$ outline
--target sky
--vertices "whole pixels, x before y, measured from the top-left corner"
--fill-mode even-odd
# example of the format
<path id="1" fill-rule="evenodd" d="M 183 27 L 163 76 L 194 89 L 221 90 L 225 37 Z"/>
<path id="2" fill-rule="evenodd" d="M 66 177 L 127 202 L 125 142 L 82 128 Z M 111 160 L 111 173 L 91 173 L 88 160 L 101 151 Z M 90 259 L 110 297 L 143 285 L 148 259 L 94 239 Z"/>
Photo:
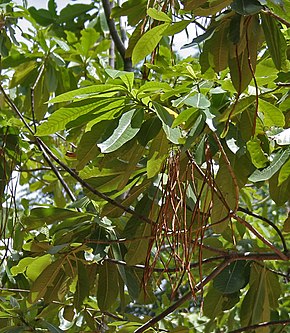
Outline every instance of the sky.
<path id="1" fill-rule="evenodd" d="M 181 47 L 185 44 L 189 43 L 194 38 L 196 34 L 195 29 L 191 29 L 190 25 L 188 31 L 189 29 L 190 38 L 188 39 L 185 32 L 180 33 L 174 36 L 174 46 L 175 50 L 179 53 L 181 57 L 186 57 L 190 55 L 194 52 L 194 48 L 186 49 L 182 50 Z M 71 4 L 82 3 L 86 3 L 90 4 L 92 0 L 72 0 L 68 1 L 62 0 L 56 0 L 57 5 L 57 9 L 60 10 L 68 4 L 71 3 Z M 28 6 L 33 6 L 37 8 L 47 8 L 47 2 L 49 1 L 37 0 L 27 0 Z M 23 0 L 14 0 L 14 2 L 20 5 L 23 5 Z M 21 22 L 22 28 L 24 30 L 25 30 L 26 26 L 23 26 L 23 22 Z"/>

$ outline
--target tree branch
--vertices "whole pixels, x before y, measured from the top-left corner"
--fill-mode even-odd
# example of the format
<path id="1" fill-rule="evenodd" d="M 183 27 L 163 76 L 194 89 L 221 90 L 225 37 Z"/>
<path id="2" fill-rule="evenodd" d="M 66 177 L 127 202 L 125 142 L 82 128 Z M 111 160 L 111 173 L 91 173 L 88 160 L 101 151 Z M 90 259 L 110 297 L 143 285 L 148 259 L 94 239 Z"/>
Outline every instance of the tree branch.
<path id="1" fill-rule="evenodd" d="M 126 55 L 126 49 L 120 37 L 116 28 L 115 22 L 111 17 L 111 8 L 110 1 L 108 0 L 102 0 L 102 4 L 104 9 L 106 19 L 112 39 L 115 45 L 123 60 L 124 64 L 124 70 L 127 71 L 131 72 L 132 70 L 132 63 L 131 58 L 127 58 Z"/>
<path id="2" fill-rule="evenodd" d="M 290 319 L 285 319 L 287 320 L 273 321 L 265 322 L 249 326 L 240 328 L 229 332 L 227 333 L 238 333 L 247 331 L 257 329 L 263 327 L 278 325 L 282 325 L 285 326 L 289 324 L 290 324 Z"/>
<path id="3" fill-rule="evenodd" d="M 192 297 L 192 291 L 190 291 L 183 296 L 175 303 L 168 307 L 168 308 L 158 315 L 154 317 L 134 331 L 134 333 L 141 333 L 145 331 L 163 319 L 168 315 L 173 312 L 179 307 Z M 199 291 L 208 283 L 218 275 L 230 262 L 230 260 L 225 260 L 218 266 L 211 273 L 194 287 L 194 292 L 198 292 Z"/>
<path id="4" fill-rule="evenodd" d="M 247 209 L 243 208 L 239 206 L 238 211 L 240 211 L 248 215 L 252 216 L 265 222 L 268 224 L 276 231 L 280 238 L 283 245 L 284 251 L 287 252 L 288 250 L 286 242 L 280 230 L 273 222 L 268 219 L 253 212 Z"/>
<path id="5" fill-rule="evenodd" d="M 263 13 L 273 17 L 277 20 L 283 24 L 288 28 L 290 27 L 290 22 L 289 22 L 283 18 L 282 18 L 273 12 L 266 8 L 265 9 L 261 11 Z"/>
<path id="6" fill-rule="evenodd" d="M 233 213 L 232 217 L 242 224 L 256 236 L 267 246 L 272 249 L 275 253 L 279 255 L 282 260 L 286 260 L 287 262 L 288 258 L 287 255 L 282 252 L 278 249 L 269 241 L 262 236 L 253 226 L 243 219 L 237 215 Z"/>

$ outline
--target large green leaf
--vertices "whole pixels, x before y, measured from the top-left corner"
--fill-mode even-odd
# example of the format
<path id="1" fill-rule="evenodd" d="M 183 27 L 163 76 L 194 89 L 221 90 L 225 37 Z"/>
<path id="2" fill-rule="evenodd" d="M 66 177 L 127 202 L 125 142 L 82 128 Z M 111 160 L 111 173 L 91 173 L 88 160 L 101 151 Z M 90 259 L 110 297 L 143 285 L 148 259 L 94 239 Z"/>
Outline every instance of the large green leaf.
<path id="1" fill-rule="evenodd" d="M 159 132 L 159 134 L 153 139 L 151 144 L 150 146 L 148 159 L 147 164 L 147 172 L 148 178 L 151 178 L 158 174 L 164 162 L 168 155 L 169 145 L 168 141 L 164 133 L 165 132 Z"/>
<path id="2" fill-rule="evenodd" d="M 268 162 L 268 159 L 265 154 L 261 147 L 261 143 L 259 139 L 258 138 L 254 138 L 247 142 L 247 150 L 249 151 L 251 158 L 252 162 L 256 168 L 261 169 L 259 168 L 264 168 Z"/>
<path id="3" fill-rule="evenodd" d="M 171 19 L 168 15 L 161 11 L 159 11 L 154 8 L 148 8 L 147 13 L 149 16 L 155 20 L 161 21 L 163 22 L 167 22 L 171 23 Z"/>
<path id="4" fill-rule="evenodd" d="M 213 287 L 223 294 L 231 294 L 237 292 L 241 289 L 245 287 L 249 280 L 249 276 L 250 270 L 249 262 L 245 261 L 237 261 L 232 263 L 225 268 L 213 281 Z"/>
<path id="5" fill-rule="evenodd" d="M 271 199 L 279 206 L 283 206 L 289 199 L 290 184 L 290 180 L 289 176 L 282 184 L 279 184 L 278 179 L 278 173 L 277 173 L 273 175 L 269 181 L 269 191 Z"/>
<path id="6" fill-rule="evenodd" d="M 169 25 L 168 23 L 164 23 L 151 29 L 148 31 L 143 35 L 141 37 L 136 44 L 133 50 L 132 54 L 132 58 L 133 64 L 136 64 L 142 60 L 156 48 L 162 37 L 163 32 L 167 29 Z"/>
<path id="7" fill-rule="evenodd" d="M 124 98 L 109 99 L 105 99 L 101 101 L 95 98 L 91 98 L 93 99 L 84 100 L 72 103 L 67 106 L 61 108 L 56 111 L 49 117 L 47 121 L 41 124 L 37 129 L 37 136 L 43 136 L 55 133 L 66 128 L 66 126 L 72 127 L 79 126 L 88 121 L 84 120 L 91 120 L 96 118 L 94 123 L 98 122 L 102 120 L 110 119 L 122 108 L 124 104 Z M 82 118 L 88 114 L 91 116 L 88 119 Z M 100 114 L 99 118 L 96 114 Z"/>
<path id="8" fill-rule="evenodd" d="M 56 279 L 63 267 L 64 259 L 60 258 L 45 268 L 32 285 L 31 288 L 29 296 L 29 301 L 30 303 L 34 303 L 38 300 L 45 296 L 45 294 L 48 288 L 52 286 L 56 283 Z"/>
<path id="9" fill-rule="evenodd" d="M 102 142 L 97 144 L 100 149 L 102 153 L 108 153 L 112 152 L 116 150 L 132 139 L 137 134 L 140 129 L 143 118 L 141 108 L 136 110 L 132 110 L 124 113 L 120 119 L 118 127 L 114 131 L 112 135 L 106 140 Z"/>
<path id="10" fill-rule="evenodd" d="M 237 303 L 239 302 L 239 293 L 227 294 L 223 294 L 218 291 L 214 288 L 210 287 L 204 299 L 204 305 L 203 309 L 204 315 L 211 319 L 214 319 L 220 316 L 223 312 L 223 311 L 227 310 L 231 308 Z"/>
<path id="11" fill-rule="evenodd" d="M 134 238 L 141 238 L 137 240 L 130 242 L 128 247 L 127 248 L 127 252 L 125 256 L 125 260 L 128 265 L 133 265 L 137 264 L 144 263 L 147 255 L 149 242 L 149 238 L 148 238 L 151 234 L 151 228 L 150 224 L 143 222 L 138 228 L 136 234 L 135 232 Z"/>
<path id="12" fill-rule="evenodd" d="M 260 98 L 259 103 L 259 111 L 263 112 L 264 117 L 263 122 L 265 126 L 270 127 L 274 127 L 272 126 L 279 127 L 284 127 L 285 124 L 285 120 L 283 112 L 277 107 L 271 103 L 268 102 Z"/>
<path id="13" fill-rule="evenodd" d="M 81 99 L 85 99 L 95 97 L 100 94 L 102 97 L 107 96 L 109 96 L 106 94 L 110 94 L 111 97 L 114 94 L 118 91 L 120 91 L 124 90 L 124 87 L 120 85 L 110 84 L 100 84 L 98 85 L 93 85 L 86 87 L 81 88 L 67 92 L 53 98 L 48 102 L 53 103 L 58 103 L 72 101 Z"/>
<path id="14" fill-rule="evenodd" d="M 173 142 L 171 143 L 179 144 L 179 140 L 181 137 L 181 133 L 179 128 L 172 128 L 174 118 L 170 112 L 171 112 L 171 110 L 167 108 L 156 102 L 153 102 L 155 112 L 161 121 L 163 130 L 165 133 L 169 141 Z"/>
<path id="15" fill-rule="evenodd" d="M 276 19 L 271 16 L 267 14 L 262 13 L 261 15 L 262 21 L 262 25 L 264 32 L 265 37 L 270 54 L 273 61 L 277 69 L 280 70 L 284 68 L 286 69 L 286 65 L 287 57 L 286 55 L 287 45 L 285 38 L 279 27 Z"/>
<path id="16" fill-rule="evenodd" d="M 287 148 L 287 149 L 276 152 L 270 165 L 262 170 L 255 170 L 249 178 L 249 180 L 253 182 L 257 182 L 267 180 L 271 178 L 282 166 L 288 159 L 290 155 L 290 148 Z"/>
<path id="17" fill-rule="evenodd" d="M 101 311 L 108 311 L 112 310 L 112 308 L 117 299 L 119 292 L 118 275 L 118 271 L 116 265 L 105 261 L 99 268 L 99 277 L 98 282 L 97 297 L 98 305 Z"/>
<path id="18" fill-rule="evenodd" d="M 213 206 L 212 210 L 211 219 L 213 225 L 212 227 L 215 232 L 222 233 L 226 229 L 230 211 L 234 209 L 236 204 L 236 192 L 235 185 L 234 181 L 229 173 L 227 165 L 223 158 L 221 158 L 218 172 L 216 177 L 215 182 L 219 190 L 223 200 L 219 198 L 217 194 L 214 194 L 213 199 Z"/>
<path id="19" fill-rule="evenodd" d="M 78 274 L 76 286 L 76 290 L 74 294 L 74 305 L 76 309 L 76 310 L 80 311 L 81 308 L 83 304 L 84 299 L 89 295 L 89 281 L 87 271 L 85 266 L 79 259 L 77 262 L 77 274 Z"/>
<path id="20" fill-rule="evenodd" d="M 234 0 L 231 5 L 231 8 L 239 14 L 242 15 L 252 15 L 256 14 L 262 10 L 264 8 L 258 0 Z"/>
<path id="21" fill-rule="evenodd" d="M 232 4 L 232 0 L 214 0 L 212 1 L 206 1 L 202 6 L 198 7 L 193 11 L 195 15 L 200 16 L 206 16 L 213 15 L 230 5 L 231 2 Z"/>
<path id="22" fill-rule="evenodd" d="M 252 265 L 250 281 L 250 287 L 242 303 L 240 317 L 242 326 L 247 326 L 258 323 L 262 322 L 266 322 L 270 320 L 270 311 L 271 309 L 275 310 L 278 305 L 278 299 L 281 292 L 281 288 L 276 275 L 265 268 L 255 264 Z"/>
<path id="23" fill-rule="evenodd" d="M 22 221 L 28 230 L 36 229 L 36 228 L 55 223 L 56 222 L 62 221 L 69 218 L 78 218 L 87 216 L 89 220 L 92 218 L 92 215 L 80 212 L 73 210 L 66 209 L 54 207 L 50 207 L 44 208 L 38 207 L 40 208 L 35 208 L 31 210 L 30 215 L 23 218 Z"/>

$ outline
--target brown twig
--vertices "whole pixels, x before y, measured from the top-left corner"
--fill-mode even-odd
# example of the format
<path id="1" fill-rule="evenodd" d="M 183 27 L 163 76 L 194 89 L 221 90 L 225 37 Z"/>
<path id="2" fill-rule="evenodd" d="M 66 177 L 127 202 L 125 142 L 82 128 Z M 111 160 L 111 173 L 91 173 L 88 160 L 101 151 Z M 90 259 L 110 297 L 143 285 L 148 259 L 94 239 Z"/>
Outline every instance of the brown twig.
<path id="1" fill-rule="evenodd" d="M 176 302 L 170 306 L 168 308 L 158 315 L 152 318 L 144 324 L 135 330 L 134 333 L 141 333 L 153 326 L 168 315 L 173 312 L 179 307 L 192 297 L 192 291 L 190 291 L 184 295 Z M 218 275 L 230 262 L 230 260 L 225 260 L 218 266 L 211 273 L 195 286 L 194 291 L 196 293 L 201 290 L 201 289 Z"/>
<path id="2" fill-rule="evenodd" d="M 280 325 L 285 326 L 289 324 L 290 324 L 290 319 L 285 319 L 287 320 L 283 320 L 273 321 L 265 322 L 248 326 L 247 327 L 243 327 L 235 330 L 233 330 L 227 333 L 238 333 L 252 330 L 260 328 L 269 326 L 273 326 Z"/>
<path id="3" fill-rule="evenodd" d="M 263 13 L 273 17 L 283 24 L 288 28 L 290 27 L 290 22 L 289 22 L 283 18 L 279 16 L 273 12 L 266 8 L 265 9 L 261 11 Z"/>
<path id="4" fill-rule="evenodd" d="M 271 242 L 266 239 L 249 223 L 237 215 L 233 213 L 232 217 L 242 224 L 256 236 L 267 246 L 273 250 L 282 260 L 289 260 L 289 258 L 282 252 L 274 246 Z"/>

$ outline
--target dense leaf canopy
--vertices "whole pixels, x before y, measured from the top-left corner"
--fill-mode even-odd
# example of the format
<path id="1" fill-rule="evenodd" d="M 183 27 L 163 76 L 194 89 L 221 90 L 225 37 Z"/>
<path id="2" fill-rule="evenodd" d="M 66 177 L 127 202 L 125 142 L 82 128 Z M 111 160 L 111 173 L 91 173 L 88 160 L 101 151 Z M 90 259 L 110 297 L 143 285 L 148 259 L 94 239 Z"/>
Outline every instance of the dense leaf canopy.
<path id="1" fill-rule="evenodd" d="M 0 103 L 0 240 L 0 333 L 43 332 L 181 332 L 290 332 L 289 242 L 290 238 L 290 73 L 290 0 L 146 0 L 73 2 L 59 10 L 55 0 L 49 0 L 46 8 L 36 9 L 23 1 L 23 7 L 9 0 L 1 0 L 0 5 L 0 62 L 1 66 Z M 184 46 L 190 56 L 183 59 L 173 46 L 180 32 L 192 41 Z"/>

